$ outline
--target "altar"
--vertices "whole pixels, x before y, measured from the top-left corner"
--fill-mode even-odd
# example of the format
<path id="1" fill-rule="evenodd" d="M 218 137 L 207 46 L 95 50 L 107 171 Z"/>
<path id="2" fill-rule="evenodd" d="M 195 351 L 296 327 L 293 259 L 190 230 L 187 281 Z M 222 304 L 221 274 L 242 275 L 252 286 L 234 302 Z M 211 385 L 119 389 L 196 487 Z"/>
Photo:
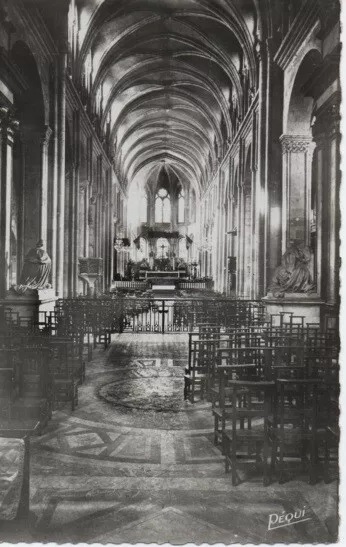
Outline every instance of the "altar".
<path id="1" fill-rule="evenodd" d="M 139 280 L 170 279 L 174 279 L 172 280 L 186 278 L 187 276 L 185 270 L 170 270 L 166 271 L 154 270 L 140 270 Z"/>

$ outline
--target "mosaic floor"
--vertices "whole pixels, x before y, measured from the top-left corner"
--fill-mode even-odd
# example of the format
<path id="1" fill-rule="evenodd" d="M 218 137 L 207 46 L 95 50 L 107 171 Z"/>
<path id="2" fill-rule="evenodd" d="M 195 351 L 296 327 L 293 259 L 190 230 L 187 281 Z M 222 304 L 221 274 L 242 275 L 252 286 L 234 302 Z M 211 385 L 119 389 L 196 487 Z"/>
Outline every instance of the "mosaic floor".
<path id="1" fill-rule="evenodd" d="M 88 363 L 86 383 L 80 388 L 79 406 L 73 413 L 67 408 L 55 413 L 43 436 L 32 439 L 32 456 L 31 507 L 36 516 L 36 522 L 29 533 L 0 536 L 0 541 L 76 542 L 121 543 L 153 542 L 158 543 L 221 543 L 335 542 L 337 530 L 337 483 L 309 486 L 306 480 L 294 480 L 282 486 L 274 483 L 266 489 L 255 475 L 236 487 L 232 487 L 230 475 L 225 475 L 223 457 L 213 443 L 213 422 L 209 403 L 191 404 L 183 400 L 183 375 L 187 360 L 187 339 L 185 335 L 136 335 L 124 334 L 115 336 L 108 351 L 96 350 L 93 361 Z M 305 521 L 268 530 L 269 515 L 284 515 L 304 510 Z"/>

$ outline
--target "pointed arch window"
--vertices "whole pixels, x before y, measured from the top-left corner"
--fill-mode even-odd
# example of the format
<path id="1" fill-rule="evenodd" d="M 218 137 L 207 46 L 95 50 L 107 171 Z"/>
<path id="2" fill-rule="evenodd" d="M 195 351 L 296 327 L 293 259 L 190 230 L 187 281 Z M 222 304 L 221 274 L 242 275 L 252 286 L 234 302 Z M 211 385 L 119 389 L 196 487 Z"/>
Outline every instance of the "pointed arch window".
<path id="1" fill-rule="evenodd" d="M 171 209 L 170 196 L 168 192 L 165 188 L 160 188 L 157 193 L 155 199 L 155 223 L 169 223 L 171 219 Z"/>
<path id="2" fill-rule="evenodd" d="M 190 215 L 191 223 L 195 223 L 196 221 L 196 194 L 194 189 L 192 189 L 191 196 L 191 205 L 190 210 L 191 214 Z"/>
<path id="3" fill-rule="evenodd" d="M 185 196 L 183 191 L 182 188 L 181 188 L 178 195 L 178 221 L 179 223 L 183 223 L 185 220 Z"/>
<path id="4" fill-rule="evenodd" d="M 148 219 L 148 197 L 146 192 L 143 192 L 141 196 L 140 203 L 140 222 L 145 223 L 147 223 Z"/>

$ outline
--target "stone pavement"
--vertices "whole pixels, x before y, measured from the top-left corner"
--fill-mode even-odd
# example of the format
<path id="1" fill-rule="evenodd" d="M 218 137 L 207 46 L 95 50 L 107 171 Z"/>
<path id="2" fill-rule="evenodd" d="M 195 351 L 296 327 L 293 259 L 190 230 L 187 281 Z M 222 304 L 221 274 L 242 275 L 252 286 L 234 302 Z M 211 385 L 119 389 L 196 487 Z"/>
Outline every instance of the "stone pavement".
<path id="1" fill-rule="evenodd" d="M 187 335 L 122 334 L 114 336 L 109 351 L 97 350 L 93 361 L 87 364 L 87 378 L 80 390 L 79 406 L 73 414 L 68 407 L 55 413 L 43 435 L 32 439 L 32 456 L 31 507 L 38 519 L 26 541 L 108 543 L 221 543 L 334 542 L 337 534 L 337 483 L 309 486 L 306 477 L 281 485 L 274 483 L 265 489 L 259 476 L 247 476 L 239 486 L 232 487 L 230 475 L 225 474 L 223 456 L 213 444 L 213 421 L 209 403 L 197 402 L 194 406 L 183 400 L 183 375 L 187 360 Z M 304 509 L 308 520 L 276 530 L 268 530 L 269 515 L 293 512 Z M 10 537 L 2 538 L 0 531 L 0 540 L 12 541 Z"/>

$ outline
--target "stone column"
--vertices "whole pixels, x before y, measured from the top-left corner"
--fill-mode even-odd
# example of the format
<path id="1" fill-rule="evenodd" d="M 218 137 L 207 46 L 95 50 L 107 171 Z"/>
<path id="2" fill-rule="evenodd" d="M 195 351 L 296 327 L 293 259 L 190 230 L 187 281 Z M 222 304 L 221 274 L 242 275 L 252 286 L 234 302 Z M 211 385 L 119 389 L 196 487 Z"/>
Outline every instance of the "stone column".
<path id="1" fill-rule="evenodd" d="M 56 288 L 57 284 L 56 280 L 57 270 L 57 242 L 58 236 L 57 225 L 58 203 L 58 186 L 59 168 L 58 143 L 59 139 L 58 130 L 58 73 L 57 68 L 54 64 L 52 67 L 52 74 L 54 90 L 52 99 L 53 109 L 53 127 L 52 162 L 52 183 L 49 197 L 51 205 L 51 217 L 49 220 L 51 229 L 49 241 L 47 243 L 47 247 L 53 260 L 51 277 L 52 279 L 52 286 Z"/>
<path id="2" fill-rule="evenodd" d="M 100 245 L 101 256 L 103 259 L 103 274 L 101 282 L 102 284 L 102 292 L 105 292 L 105 287 L 108 280 L 107 257 L 107 239 L 106 220 L 106 216 L 107 212 L 106 207 L 106 195 L 102 195 L 101 208 L 102 211 L 100 221 L 100 231 L 101 247 Z"/>
<path id="3" fill-rule="evenodd" d="M 102 244 L 101 246 L 102 230 L 103 224 L 101 220 L 102 212 L 102 196 L 100 192 L 99 191 L 97 195 L 96 210 L 96 224 L 95 228 L 96 232 L 96 240 L 97 242 L 96 247 L 97 251 L 96 252 L 96 256 L 102 258 Z"/>
<path id="4" fill-rule="evenodd" d="M 267 208 L 266 171 L 267 155 L 267 138 L 266 131 L 267 117 L 266 113 L 267 103 L 267 74 L 266 51 L 265 45 L 262 41 L 258 41 L 256 45 L 256 52 L 258 60 L 258 89 L 259 87 L 258 102 L 257 147 L 256 155 L 258 159 L 258 165 L 255 190 L 255 202 L 256 206 L 254 214 L 254 234 L 255 238 L 254 263 L 255 295 L 256 299 L 265 293 L 267 284 L 265 263 L 266 261 L 266 244 L 265 240 L 266 232 L 266 228 L 265 223 Z"/>
<path id="5" fill-rule="evenodd" d="M 97 194 L 95 193 L 92 185 L 90 185 L 89 192 L 88 220 L 89 248 L 89 257 L 90 255 L 90 246 L 92 250 L 92 256 L 97 257 L 96 246 L 96 241 L 95 224 L 97 220 L 96 217 L 96 212 Z"/>
<path id="6" fill-rule="evenodd" d="M 13 170 L 13 154 L 14 132 L 18 127 L 19 123 L 13 116 L 8 107 L 0 107 L 0 266 L 0 298 L 4 297 L 6 292 L 9 288 L 10 279 L 9 278 L 10 271 L 11 251 L 10 239 L 11 237 L 11 201 Z"/>
<path id="7" fill-rule="evenodd" d="M 316 216 L 317 239 L 316 243 L 317 285 L 321 295 L 329 305 L 333 306 L 339 302 L 339 250 L 340 238 L 339 234 L 340 226 L 339 190 L 340 182 L 340 115 L 339 111 L 340 95 L 336 92 L 320 108 L 316 113 L 316 118 L 313 127 L 313 135 L 316 142 L 316 187 L 317 192 L 316 203 L 317 207 Z"/>
<path id="8" fill-rule="evenodd" d="M 82 181 L 84 182 L 79 182 L 78 191 L 78 200 L 79 206 L 78 225 L 77 234 L 78 238 L 77 245 L 77 258 L 86 257 L 84 252 L 85 230 L 85 191 L 86 181 Z M 76 290 L 77 294 L 80 294 L 82 288 L 82 284 L 79 276 L 79 280 L 77 281 Z M 77 266 L 77 275 L 78 273 L 78 264 Z"/>
<path id="9" fill-rule="evenodd" d="M 244 186 L 242 182 L 240 182 L 238 188 L 238 236 L 237 240 L 238 248 L 237 252 L 238 270 L 238 281 L 237 292 L 238 296 L 243 296 L 244 284 L 244 238 L 245 234 L 244 225 Z"/>
<path id="10" fill-rule="evenodd" d="M 310 215 L 311 193 L 311 176 L 312 156 L 314 145 L 310 136 L 304 135 L 284 135 L 280 136 L 283 158 L 282 162 L 283 166 L 282 217 L 282 229 L 283 253 L 289 247 L 291 243 L 303 243 L 308 246 L 310 242 Z"/>
<path id="11" fill-rule="evenodd" d="M 243 295 L 247 298 L 251 298 L 253 294 L 253 266 L 252 259 L 253 239 L 252 235 L 253 231 L 253 176 L 254 176 L 252 168 L 248 176 L 251 176 L 251 181 L 247 181 L 244 185 L 244 207 L 243 205 L 244 219 L 243 223 L 244 231 L 244 243 L 243 247 L 244 251 L 243 262 Z"/>
<path id="12" fill-rule="evenodd" d="M 277 114 L 283 111 L 283 100 L 284 96 L 283 85 L 283 71 L 273 62 L 271 66 L 272 75 L 271 79 L 270 104 L 269 137 L 269 159 L 268 182 L 268 215 L 267 246 L 268 250 L 267 267 L 267 288 L 271 281 L 276 267 L 280 264 L 282 255 L 282 182 L 282 151 L 278 145 L 279 139 L 282 133 L 283 122 L 282 117 Z"/>
<path id="13" fill-rule="evenodd" d="M 83 181 L 79 182 L 79 229 L 78 252 L 78 256 L 87 257 L 87 247 L 88 249 L 87 240 L 88 213 L 88 204 L 89 200 L 88 195 L 88 180 Z"/>
<path id="14" fill-rule="evenodd" d="M 48 226 L 48 150 L 50 138 L 52 134 L 52 129 L 47 125 L 41 137 L 41 170 L 40 193 L 40 213 L 39 236 L 46 244 L 47 240 Z"/>
<path id="15" fill-rule="evenodd" d="M 70 232 L 71 244 L 70 248 L 71 252 L 69 259 L 71 263 L 71 277 L 69 285 L 71 289 L 71 294 L 72 296 L 76 295 L 78 280 L 78 228 L 79 206 L 79 169 L 78 165 L 73 165 L 71 176 L 70 202 L 71 212 Z"/>
<path id="16" fill-rule="evenodd" d="M 26 158 L 25 149 L 25 144 L 23 140 L 19 134 L 18 137 L 18 141 L 20 149 L 20 185 L 19 183 L 20 191 L 20 196 L 18 216 L 18 233 L 17 242 L 18 272 L 20 276 L 23 266 L 25 253 L 24 242 L 24 227 L 25 205 L 24 201 L 25 199 L 25 162 Z"/>
<path id="17" fill-rule="evenodd" d="M 221 281 L 222 258 L 222 237 L 221 232 L 222 220 L 221 216 L 222 216 L 220 204 L 221 200 L 221 193 L 222 189 L 221 184 L 221 175 L 219 175 L 217 194 L 217 201 L 215 205 L 216 211 L 216 247 L 215 252 L 216 256 L 215 265 L 215 271 L 214 275 L 215 287 L 217 291 L 221 291 L 222 279 Z"/>
<path id="18" fill-rule="evenodd" d="M 57 153 L 58 157 L 58 183 L 57 216 L 57 243 L 56 266 L 56 287 L 58 296 L 62 297 L 64 293 L 64 246 L 65 212 L 65 150 L 66 128 L 66 75 L 67 53 L 61 52 L 59 60 L 58 83 L 58 149 Z"/>
<path id="19" fill-rule="evenodd" d="M 114 208 L 112 196 L 113 192 L 112 173 L 111 168 L 109 171 L 109 177 L 108 182 L 109 186 L 108 199 L 108 219 L 109 241 L 108 243 L 109 247 L 109 262 L 108 266 L 109 270 L 109 282 L 111 287 L 113 278 L 114 264 L 114 252 L 113 248 L 114 232 L 114 221 L 113 223 Z"/>

